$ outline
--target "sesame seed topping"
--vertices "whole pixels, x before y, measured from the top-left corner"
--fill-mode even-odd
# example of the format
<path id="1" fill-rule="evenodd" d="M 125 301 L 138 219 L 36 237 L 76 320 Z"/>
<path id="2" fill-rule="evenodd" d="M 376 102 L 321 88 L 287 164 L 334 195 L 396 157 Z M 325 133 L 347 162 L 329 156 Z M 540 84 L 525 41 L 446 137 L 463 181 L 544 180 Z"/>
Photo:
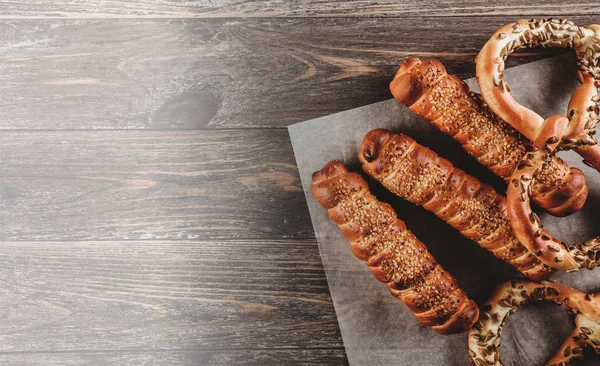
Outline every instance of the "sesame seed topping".
<path id="1" fill-rule="evenodd" d="M 432 151 L 403 136 L 397 135 L 379 153 L 377 164 L 382 167 L 381 171 L 373 176 L 390 191 L 411 202 L 423 206 L 443 219 L 467 237 L 475 240 L 483 247 L 489 250 L 498 257 L 512 264 L 520 270 L 525 270 L 542 265 L 540 261 L 521 244 L 512 232 L 509 219 L 504 208 L 504 198 L 499 197 L 493 188 L 478 182 L 476 178 L 468 176 L 455 170 L 448 161 L 439 157 Z M 397 153 L 397 145 L 406 145 L 409 140 L 412 145 L 402 149 L 402 154 Z"/>
<path id="2" fill-rule="evenodd" d="M 449 304 L 451 294 L 459 291 L 455 279 L 446 273 L 427 250 L 424 244 L 417 239 L 404 225 L 397 217 L 395 211 L 388 206 L 381 203 L 375 197 L 366 187 L 360 190 L 355 189 L 349 181 L 349 173 L 335 180 L 329 186 L 333 195 L 333 200 L 338 204 L 329 211 L 335 212 L 336 222 L 341 225 L 350 226 L 360 231 L 359 246 L 368 250 L 370 258 L 382 258 L 378 266 L 385 276 L 384 280 L 388 285 L 400 289 L 411 289 L 416 296 L 414 300 L 416 306 L 424 310 L 434 309 L 440 319 L 452 315 L 467 297 L 458 298 L 453 304 Z"/>

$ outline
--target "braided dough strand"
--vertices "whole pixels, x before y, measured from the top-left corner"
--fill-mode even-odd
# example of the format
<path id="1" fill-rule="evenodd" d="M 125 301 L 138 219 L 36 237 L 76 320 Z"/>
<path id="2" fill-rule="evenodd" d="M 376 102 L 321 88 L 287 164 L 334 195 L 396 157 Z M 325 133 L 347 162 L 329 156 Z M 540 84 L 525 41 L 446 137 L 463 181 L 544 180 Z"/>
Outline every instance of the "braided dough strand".
<path id="1" fill-rule="evenodd" d="M 422 324 L 432 327 L 437 333 L 444 334 L 459 333 L 469 329 L 478 316 L 478 306 L 459 288 L 455 279 L 438 264 L 422 242 L 417 239 L 406 227 L 403 221 L 399 220 L 391 206 L 377 200 L 369 190 L 367 183 L 359 174 L 349 172 L 344 164 L 338 161 L 333 161 L 313 174 L 311 191 L 316 200 L 327 209 L 331 218 L 339 227 L 351 243 L 351 248 L 356 257 L 366 262 L 376 279 L 387 284 L 392 294 L 404 302 Z"/>
<path id="2" fill-rule="evenodd" d="M 499 366 L 503 365 L 498 349 L 500 345 L 502 328 L 508 319 L 521 305 L 530 300 L 547 300 L 569 308 L 576 316 L 575 321 L 577 328 L 563 344 L 559 350 L 551 359 L 548 365 L 568 364 L 571 359 L 582 357 L 583 348 L 586 344 L 592 346 L 597 353 L 600 351 L 600 299 L 594 295 L 588 295 L 567 287 L 551 282 L 544 281 L 540 283 L 529 281 L 510 281 L 499 286 L 485 304 L 481 307 L 479 321 L 474 324 L 469 333 L 469 359 L 471 365 L 492 365 Z"/>
<path id="3" fill-rule="evenodd" d="M 491 252 L 498 258 L 507 262 L 529 278 L 537 280 L 547 278 L 553 271 L 542 263 L 520 243 L 518 239 L 513 235 L 506 209 L 506 200 L 490 186 L 482 183 L 476 178 L 453 166 L 448 160 L 441 158 L 434 152 L 418 144 L 411 138 L 405 135 L 394 135 L 384 129 L 377 129 L 369 132 L 364 138 L 359 158 L 363 165 L 363 170 L 393 193 L 432 212 L 456 229 L 464 236 L 475 241 L 481 246 Z"/>
<path id="4" fill-rule="evenodd" d="M 395 98 L 401 103 L 408 106 L 416 114 L 430 121 L 434 126 L 460 143 L 464 150 L 497 175 L 508 180 L 529 145 L 529 141 L 511 126 L 496 115 L 483 101 L 480 95 L 470 91 L 467 85 L 456 76 L 447 74 L 443 65 L 438 60 L 427 60 L 423 61 L 413 57 L 408 57 L 402 63 L 390 85 L 390 89 Z M 571 168 L 563 161 L 557 157 L 553 157 L 551 163 L 546 165 L 532 191 L 532 200 L 552 214 L 558 216 L 565 216 L 580 210 L 589 194 L 584 175 L 579 169 Z"/>

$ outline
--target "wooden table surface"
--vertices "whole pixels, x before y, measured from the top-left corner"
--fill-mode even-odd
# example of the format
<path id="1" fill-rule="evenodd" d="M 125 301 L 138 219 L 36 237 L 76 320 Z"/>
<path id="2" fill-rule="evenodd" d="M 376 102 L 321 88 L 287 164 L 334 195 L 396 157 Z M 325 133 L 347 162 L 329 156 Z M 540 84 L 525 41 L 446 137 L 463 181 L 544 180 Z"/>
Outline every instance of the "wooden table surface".
<path id="1" fill-rule="evenodd" d="M 384 1 L 243 1 L 209 0 L 37 1 L 0 3 L 0 285 L 0 365 L 57 365 L 106 364 L 130 365 L 343 364 L 347 361 L 300 183 L 286 125 L 391 98 L 386 86 L 401 60 L 408 55 L 440 58 L 451 72 L 467 78 L 473 75 L 475 54 L 498 26 L 523 17 L 567 17 L 580 25 L 599 21 L 599 4 L 591 1 L 563 2 L 452 0 L 388 2 Z M 510 66 L 558 53 L 530 51 L 509 59 Z"/>

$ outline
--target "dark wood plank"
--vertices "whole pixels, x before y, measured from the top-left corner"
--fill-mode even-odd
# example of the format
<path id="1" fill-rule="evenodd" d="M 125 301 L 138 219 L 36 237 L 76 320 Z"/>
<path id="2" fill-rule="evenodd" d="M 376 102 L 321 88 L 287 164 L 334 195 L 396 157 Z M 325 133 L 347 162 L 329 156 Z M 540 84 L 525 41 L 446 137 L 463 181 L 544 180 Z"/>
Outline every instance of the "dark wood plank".
<path id="1" fill-rule="evenodd" d="M 290 348 L 297 349 L 342 348 L 341 339 L 320 258 L 314 240 L 223 240 L 214 241 L 183 241 L 0 242 L 1 293 L 0 306 L 4 310 L 0 330 L 0 353 L 101 351 L 112 350 L 226 350 Z"/>
<path id="2" fill-rule="evenodd" d="M 0 111 L 0 129 L 188 129 L 254 127 L 278 127 L 379 101 L 390 98 L 388 84 L 402 59 L 409 55 L 440 58 L 451 72 L 467 77 L 473 76 L 475 55 L 491 34 L 506 21 L 505 17 L 478 18 L 476 28 L 471 18 L 456 18 L 440 23 L 439 18 L 412 18 L 378 20 L 366 18 L 315 18 L 176 20 L 82 20 L 7 21 L 0 24 L 0 35 L 8 45 L 0 50 Z M 539 58 L 541 54 L 535 52 L 509 58 L 509 66 Z M 592 16 L 572 18 L 582 24 L 594 21 Z"/>
<path id="3" fill-rule="evenodd" d="M 513 0 L 496 1 L 492 2 L 481 0 L 430 1 L 426 0 L 404 1 L 382 0 L 377 1 L 369 0 L 362 1 L 340 0 L 269 1 L 255 0 L 237 1 L 217 0 L 205 0 L 185 2 L 170 0 L 153 1 L 141 0 L 118 1 L 112 0 L 99 2 L 94 0 L 80 1 L 65 0 L 53 1 L 34 0 L 25 2 L 11 2 L 4 4 L 0 16 L 6 19 L 22 18 L 29 19 L 81 18 L 174 18 L 249 17 L 306 17 L 333 16 L 390 17 L 422 15 L 440 17 L 494 15 L 517 17 L 548 15 L 563 16 L 585 14 L 598 14 L 597 4 L 592 1 L 579 1 L 573 4 L 558 0 L 545 1 L 541 2 Z"/>
<path id="4" fill-rule="evenodd" d="M 4 2 L 0 10 L 0 32 L 5 44 L 0 50 L 0 131 L 0 143 L 0 261 L 4 315 L 0 332 L 0 364 L 64 365 L 97 364 L 203 364 L 216 365 L 343 364 L 347 362 L 287 136 L 286 131 L 165 131 L 172 130 L 277 127 L 390 98 L 386 85 L 401 59 L 411 54 L 442 59 L 453 73 L 472 77 L 474 56 L 491 33 L 502 23 L 524 16 L 567 16 L 582 24 L 596 22 L 597 4 L 585 1 L 570 5 L 556 0 L 540 3 L 512 0 L 493 4 L 479 0 L 394 2 L 390 1 L 211 1 L 42 1 Z M 510 66 L 545 56 L 532 52 L 510 59 Z M 149 129 L 157 131 L 68 131 L 93 129 Z M 474 16 L 487 15 L 473 28 Z"/>
<path id="5" fill-rule="evenodd" d="M 0 136 L 0 240 L 98 240 L 228 238 L 310 238 L 314 236 L 287 131 L 278 130 L 226 131 L 171 131 L 3 132 Z"/>
<path id="6" fill-rule="evenodd" d="M 166 352 L 162 351 L 117 352 L 105 351 L 101 352 L 51 353 L 0 354 L 0 363 L 4 365 L 19 365 L 44 366 L 48 365 L 79 366 L 117 365 L 121 366 L 158 365 L 222 366 L 239 365 L 255 365 L 259 366 L 274 365 L 347 365 L 347 360 L 343 349 L 337 348 L 330 349 L 290 350 L 249 350 L 191 351 L 187 350 Z"/>

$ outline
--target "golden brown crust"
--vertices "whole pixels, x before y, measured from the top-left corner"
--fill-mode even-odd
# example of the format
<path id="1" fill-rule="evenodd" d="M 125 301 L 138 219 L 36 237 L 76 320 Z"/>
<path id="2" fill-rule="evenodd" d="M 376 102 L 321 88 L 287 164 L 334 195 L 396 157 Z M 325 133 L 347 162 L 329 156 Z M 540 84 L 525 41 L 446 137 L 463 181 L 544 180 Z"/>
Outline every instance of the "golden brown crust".
<path id="1" fill-rule="evenodd" d="M 476 74 L 483 98 L 494 112 L 530 140 L 534 141 L 544 134 L 545 120 L 538 114 L 520 105 L 511 95 L 510 89 L 504 80 L 504 61 L 514 51 L 525 47 L 530 48 L 538 46 L 571 48 L 576 52 L 579 79 L 581 84 L 573 94 L 566 115 L 569 122 L 558 135 L 563 137 L 558 150 L 574 149 L 593 165 L 596 169 L 600 169 L 600 149 L 585 149 L 585 146 L 596 145 L 595 130 L 598 121 L 600 96 L 598 92 L 600 85 L 600 25 L 594 25 L 579 27 L 564 19 L 534 19 L 529 21 L 522 20 L 503 26 L 488 41 L 477 56 Z"/>
<path id="2" fill-rule="evenodd" d="M 424 325 L 432 326 L 435 331 L 442 334 L 460 333 L 468 329 L 478 317 L 477 305 L 459 288 L 455 279 L 438 264 L 422 242 L 415 237 L 397 217 L 391 206 L 376 199 L 369 190 L 367 183 L 358 173 L 349 173 L 343 162 L 333 161 L 313 174 L 311 191 L 316 200 L 328 210 L 331 218 L 339 227 L 351 243 L 351 248 L 356 257 L 367 263 L 376 279 L 387 284 L 392 294 L 402 300 Z"/>
<path id="3" fill-rule="evenodd" d="M 507 192 L 508 214 L 513 232 L 520 242 L 543 263 L 552 268 L 567 271 L 574 271 L 584 268 L 593 269 L 598 266 L 600 250 L 600 237 L 584 243 L 568 247 L 563 243 L 555 239 L 545 230 L 536 214 L 532 211 L 529 199 L 529 194 L 537 172 L 548 160 L 560 142 L 560 134 L 569 122 L 567 118 L 562 116 L 551 116 L 544 123 L 545 127 L 534 142 L 536 146 L 545 146 L 541 149 L 534 147 L 526 153 L 511 177 Z"/>
<path id="4" fill-rule="evenodd" d="M 583 358 L 584 354 L 582 349 L 586 346 L 586 342 L 584 338 L 580 337 L 580 330 L 577 328 L 572 331 L 572 332 L 565 340 L 550 360 L 545 364 L 548 366 L 566 366 L 571 365 L 571 362 L 576 359 Z"/>
<path id="5" fill-rule="evenodd" d="M 593 112 L 597 102 L 591 99 L 599 94 L 597 89 L 600 85 L 600 70 L 597 68 L 600 48 L 600 33 L 597 25 L 579 27 L 564 19 L 534 19 L 529 21 L 521 20 L 501 27 L 488 41 L 477 56 L 476 67 L 477 78 L 483 97 L 493 111 L 529 139 L 535 140 L 543 128 L 544 120 L 540 115 L 518 104 L 510 93 L 510 89 L 504 80 L 504 61 L 511 53 L 519 49 L 539 46 L 571 48 L 577 55 L 581 85 L 573 95 L 569 108 L 568 117 L 570 122 L 561 135 L 564 135 L 566 140 L 573 139 L 568 145 L 572 146 L 594 143 L 591 131 L 595 130 L 598 114 Z"/>
<path id="6" fill-rule="evenodd" d="M 586 344 L 591 346 L 596 352 L 600 351 L 600 299 L 595 295 L 588 295 L 567 287 L 554 283 L 544 281 L 540 283 L 529 281 L 510 281 L 499 286 L 481 307 L 479 321 L 473 325 L 469 333 L 469 360 L 471 365 L 485 365 L 502 366 L 498 349 L 500 345 L 502 328 L 511 314 L 515 312 L 521 305 L 530 300 L 546 300 L 565 306 L 576 315 L 575 321 L 576 329 L 563 344 L 547 365 L 567 365 L 569 360 L 582 357 L 583 348 Z"/>
<path id="7" fill-rule="evenodd" d="M 590 146 L 583 146 L 575 149 L 578 154 L 583 158 L 585 163 L 589 166 L 594 168 L 600 172 L 600 146 L 596 145 Z"/>
<path id="8" fill-rule="evenodd" d="M 547 278 L 553 272 L 544 265 L 518 241 L 512 232 L 507 212 L 506 200 L 488 185 L 456 168 L 447 160 L 439 157 L 435 152 L 418 144 L 411 138 L 405 135 L 394 135 L 382 128 L 371 131 L 365 136 L 359 156 L 365 172 L 378 181 L 391 192 L 434 213 L 459 231 L 466 237 L 471 239 L 490 251 L 497 257 L 508 262 L 525 275 L 536 280 Z"/>
<path id="9" fill-rule="evenodd" d="M 413 112 L 426 119 L 443 132 L 451 136 L 463 146 L 464 150 L 497 175 L 505 179 L 509 177 L 525 152 L 528 142 L 523 136 L 489 109 L 478 94 L 470 92 L 466 84 L 454 75 L 448 75 L 444 67 L 438 60 L 421 60 L 409 56 L 402 64 L 390 86 L 393 95 L 400 102 L 410 107 Z M 532 200 L 552 214 L 558 216 L 565 216 L 579 210 L 587 198 L 588 190 L 583 173 L 576 169 L 570 169 L 566 163 L 555 156 L 540 174 L 532 193 Z"/>
<path id="10" fill-rule="evenodd" d="M 486 43 L 480 52 L 476 60 L 476 67 L 477 79 L 484 98 L 486 102 L 499 117 L 508 122 L 518 131 L 527 137 L 532 135 L 528 129 L 522 128 L 526 125 L 514 125 L 509 121 L 528 120 L 527 127 L 532 129 L 535 137 L 538 128 L 543 124 L 543 119 L 528 109 L 521 106 L 516 101 L 507 91 L 510 90 L 505 82 L 498 77 L 503 74 L 504 70 L 505 40 L 512 42 L 512 38 L 516 36 L 513 32 L 513 26 L 518 25 L 520 29 L 528 29 L 528 25 L 521 20 L 515 23 L 506 25 L 497 30 L 492 39 L 496 39 L 501 42 L 490 42 Z M 496 55 L 503 55 L 498 59 Z"/>

